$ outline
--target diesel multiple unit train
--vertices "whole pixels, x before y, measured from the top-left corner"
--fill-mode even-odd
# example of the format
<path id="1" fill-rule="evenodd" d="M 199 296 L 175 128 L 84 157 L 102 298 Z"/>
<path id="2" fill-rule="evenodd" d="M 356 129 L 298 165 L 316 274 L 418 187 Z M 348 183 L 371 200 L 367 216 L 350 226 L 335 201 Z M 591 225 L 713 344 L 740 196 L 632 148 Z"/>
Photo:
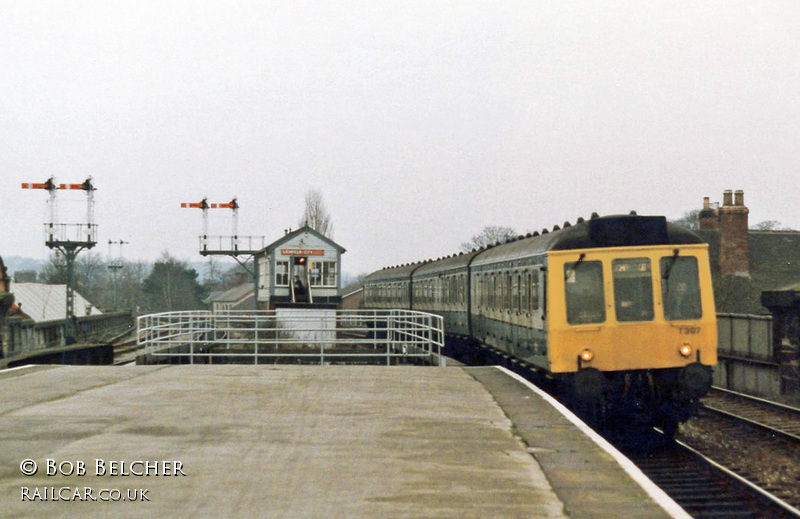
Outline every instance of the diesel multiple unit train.
<path id="1" fill-rule="evenodd" d="M 448 348 L 489 350 L 537 372 L 567 400 L 605 421 L 635 419 L 673 433 L 678 423 L 691 416 L 699 398 L 711 387 L 711 369 L 716 362 L 717 327 L 707 246 L 696 234 L 668 222 L 662 217 L 630 215 L 597 217 L 534 234 L 501 244 L 445 258 L 389 268 L 372 273 L 365 279 L 365 306 L 369 308 L 405 308 L 443 315 Z"/>

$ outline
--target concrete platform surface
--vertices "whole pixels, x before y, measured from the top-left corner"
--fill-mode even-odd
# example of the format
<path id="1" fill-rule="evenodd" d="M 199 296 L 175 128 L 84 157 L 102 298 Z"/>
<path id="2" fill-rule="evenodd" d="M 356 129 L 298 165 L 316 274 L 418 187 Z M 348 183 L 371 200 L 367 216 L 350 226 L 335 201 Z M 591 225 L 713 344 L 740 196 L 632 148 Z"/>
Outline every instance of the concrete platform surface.
<path id="1" fill-rule="evenodd" d="M 593 517 L 592 506 L 579 508 L 595 489 L 583 486 L 579 476 L 584 467 L 597 471 L 616 466 L 606 454 L 582 454 L 597 447 L 584 442 L 565 444 L 581 437 L 570 424 L 559 422 L 549 406 L 495 368 L 353 367 L 231 366 L 30 367 L 0 372 L 0 502 L 1 517 L 478 517 Z M 622 483 L 589 474 L 589 484 L 618 486 L 604 501 L 644 512 L 637 517 L 668 517 L 635 483 L 621 474 Z M 508 419 L 518 414 L 523 433 Z M 525 392 L 535 407 L 523 406 Z M 537 408 L 547 408 L 536 421 Z M 567 458 L 554 455 L 561 449 Z M 552 438 L 561 437 L 560 447 Z"/>

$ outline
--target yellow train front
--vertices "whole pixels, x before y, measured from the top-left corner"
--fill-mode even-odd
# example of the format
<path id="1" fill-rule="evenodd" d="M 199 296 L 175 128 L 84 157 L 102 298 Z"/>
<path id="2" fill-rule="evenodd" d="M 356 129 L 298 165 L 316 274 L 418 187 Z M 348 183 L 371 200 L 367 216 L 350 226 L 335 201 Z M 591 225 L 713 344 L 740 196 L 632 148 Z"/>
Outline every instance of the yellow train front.
<path id="1" fill-rule="evenodd" d="M 377 307 L 398 306 L 442 314 L 451 350 L 490 351 L 524 364 L 555 384 L 560 394 L 599 420 L 627 424 L 632 419 L 673 432 L 677 424 L 693 414 L 698 398 L 710 389 L 712 366 L 716 364 L 717 327 L 707 246 L 696 234 L 668 223 L 664 217 L 630 215 L 599 217 L 457 256 L 379 271 L 367 277 L 367 305 Z"/>
<path id="2" fill-rule="evenodd" d="M 641 416 L 672 432 L 677 423 L 689 417 L 698 398 L 707 392 L 711 384 L 711 368 L 716 362 L 717 327 L 706 244 L 683 244 L 637 247 L 621 247 L 551 252 L 549 256 L 548 296 L 551 306 L 547 339 L 549 355 L 549 371 L 569 379 L 575 398 L 585 405 L 602 405 L 604 415 Z"/>

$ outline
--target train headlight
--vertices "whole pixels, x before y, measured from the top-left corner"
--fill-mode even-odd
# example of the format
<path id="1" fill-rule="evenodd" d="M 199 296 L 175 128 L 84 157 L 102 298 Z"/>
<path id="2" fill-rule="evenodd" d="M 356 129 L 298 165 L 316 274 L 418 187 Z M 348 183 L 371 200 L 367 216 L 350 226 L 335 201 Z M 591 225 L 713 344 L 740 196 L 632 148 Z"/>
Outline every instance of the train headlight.
<path id="1" fill-rule="evenodd" d="M 684 343 L 680 346 L 679 351 L 680 355 L 686 358 L 688 358 L 692 356 L 693 350 L 692 346 L 687 342 L 685 343 Z"/>
<path id="2" fill-rule="evenodd" d="M 594 355 L 591 349 L 585 348 L 580 354 L 580 359 L 584 362 L 590 362 L 593 358 Z"/>

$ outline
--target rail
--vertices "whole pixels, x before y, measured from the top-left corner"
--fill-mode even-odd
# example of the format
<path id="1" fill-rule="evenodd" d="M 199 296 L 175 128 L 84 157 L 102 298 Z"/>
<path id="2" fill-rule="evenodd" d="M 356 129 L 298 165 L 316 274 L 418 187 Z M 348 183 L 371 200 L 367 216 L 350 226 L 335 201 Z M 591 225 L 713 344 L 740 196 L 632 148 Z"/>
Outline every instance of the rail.
<path id="1" fill-rule="evenodd" d="M 156 362 L 168 357 L 185 359 L 190 364 L 203 363 L 245 362 L 255 364 L 285 361 L 318 363 L 380 361 L 384 359 L 387 365 L 403 362 L 422 361 L 443 366 L 445 361 L 440 352 L 444 345 L 443 320 L 441 316 L 416 311 L 400 310 L 353 310 L 279 309 L 271 311 L 217 311 L 171 312 L 145 315 L 138 317 L 137 332 L 138 341 L 146 356 Z"/>

